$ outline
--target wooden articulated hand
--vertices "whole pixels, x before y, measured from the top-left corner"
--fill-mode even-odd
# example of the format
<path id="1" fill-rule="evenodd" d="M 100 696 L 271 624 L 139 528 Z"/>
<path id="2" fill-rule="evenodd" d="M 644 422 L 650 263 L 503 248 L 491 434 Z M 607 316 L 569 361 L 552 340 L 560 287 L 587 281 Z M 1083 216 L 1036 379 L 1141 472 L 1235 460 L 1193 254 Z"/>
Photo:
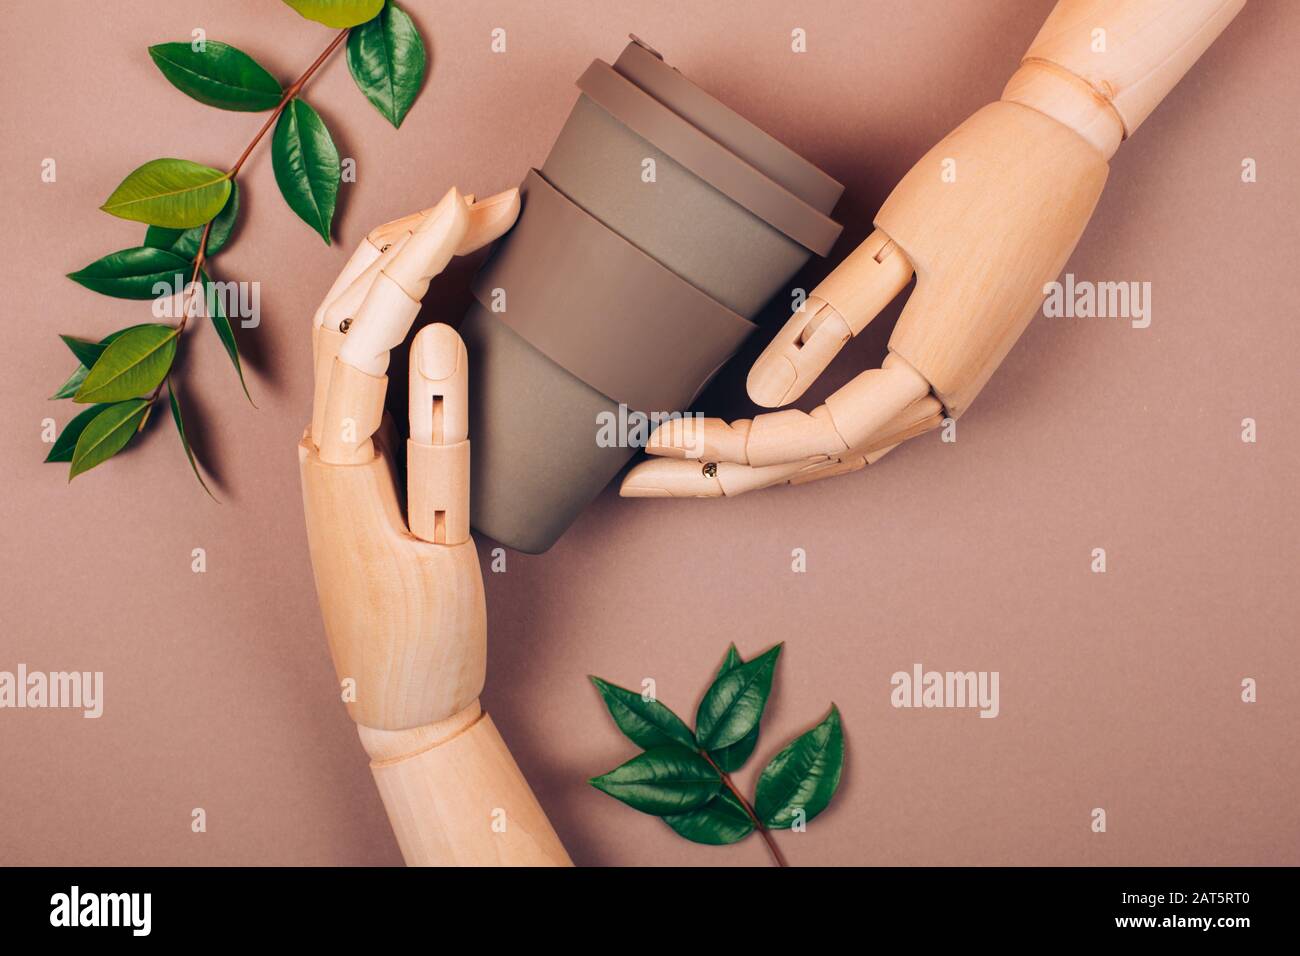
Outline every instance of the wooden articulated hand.
<path id="1" fill-rule="evenodd" d="M 435 207 L 377 228 L 360 244 L 314 316 L 313 339 L 316 376 L 312 420 L 298 448 L 310 554 L 331 655 L 404 858 L 408 864 L 569 865 L 568 857 L 479 699 L 485 678 L 486 638 L 484 591 L 477 555 L 469 530 L 469 466 L 466 347 L 452 328 L 439 324 L 423 327 L 412 343 L 405 517 L 397 481 L 391 423 L 383 420 L 389 350 L 405 340 L 430 282 L 455 255 L 470 252 L 496 239 L 513 224 L 521 207 L 517 189 L 477 202 L 452 188 Z"/>
<path id="2" fill-rule="evenodd" d="M 861 373 L 810 413 L 788 409 L 729 424 L 719 419 L 668 421 L 655 432 L 645 450 L 655 457 L 632 468 L 620 488 L 624 497 L 718 497 L 857 471 L 911 438 L 963 414 L 1034 316 L 1048 283 L 1060 273 L 1090 218 L 1108 174 L 1108 160 L 1237 14 L 1246 0 L 1060 0 L 998 100 L 978 111 L 929 151 L 901 180 L 875 217 L 876 231 L 811 293 L 753 365 L 746 386 L 754 403 L 774 408 L 798 399 L 848 341 L 862 330 L 916 275 L 916 285 L 889 340 L 882 367 Z"/>

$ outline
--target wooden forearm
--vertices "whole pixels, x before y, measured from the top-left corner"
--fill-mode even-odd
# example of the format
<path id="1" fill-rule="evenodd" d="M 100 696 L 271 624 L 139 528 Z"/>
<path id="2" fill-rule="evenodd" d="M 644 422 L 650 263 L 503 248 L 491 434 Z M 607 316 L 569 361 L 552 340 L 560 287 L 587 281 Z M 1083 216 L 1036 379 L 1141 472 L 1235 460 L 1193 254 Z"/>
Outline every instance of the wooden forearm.
<path id="1" fill-rule="evenodd" d="M 1035 38 L 1000 98 L 1034 108 L 1070 127 L 1109 158 L 1123 139 L 1131 135 L 1188 71 L 1245 4 L 1245 0 L 1060 0 Z"/>
<path id="2" fill-rule="evenodd" d="M 371 769 L 407 866 L 438 865 L 568 866 L 572 863 L 493 723 L 476 701 L 460 713 L 437 723 L 402 731 L 382 731 L 358 725 L 361 740 L 372 760 Z"/>

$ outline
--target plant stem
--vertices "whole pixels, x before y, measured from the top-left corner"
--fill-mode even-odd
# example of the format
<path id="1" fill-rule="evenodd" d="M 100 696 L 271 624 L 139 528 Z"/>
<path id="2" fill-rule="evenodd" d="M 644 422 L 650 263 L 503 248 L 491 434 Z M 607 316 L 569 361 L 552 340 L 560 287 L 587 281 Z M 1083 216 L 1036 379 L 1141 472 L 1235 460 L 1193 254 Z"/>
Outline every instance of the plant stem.
<path id="1" fill-rule="evenodd" d="M 733 782 L 728 774 L 722 770 L 705 750 L 698 751 L 720 776 L 723 783 L 732 793 L 750 818 L 756 830 L 764 841 L 775 863 L 780 867 L 789 867 L 788 863 L 769 830 L 764 826 L 757 816 L 753 808 Z"/>
<path id="2" fill-rule="evenodd" d="M 178 339 L 184 330 L 189 316 L 192 299 L 196 285 L 202 292 L 202 287 L 197 284 L 205 261 L 206 247 L 212 225 L 212 220 L 204 225 L 195 259 L 190 281 L 184 291 L 181 304 L 181 316 L 176 331 Z M 150 406 L 158 397 L 162 388 L 170 378 L 170 371 L 155 388 L 148 398 Z"/>
<path id="3" fill-rule="evenodd" d="M 314 73 L 329 57 L 348 35 L 348 29 L 341 30 L 326 48 L 298 79 L 286 90 L 280 102 L 265 123 L 245 149 L 229 172 L 228 177 L 234 179 L 253 150 L 266 133 L 276 122 L 289 101 L 293 99 Z"/>
<path id="4" fill-rule="evenodd" d="M 227 178 L 233 182 L 247 159 L 258 144 L 277 121 L 287 104 L 297 95 L 312 76 L 346 38 L 349 31 L 345 29 L 337 34 L 330 43 L 303 73 L 285 91 L 280 102 L 240 155 L 227 174 Z M 178 336 L 184 331 L 191 306 L 191 297 L 196 286 L 202 291 L 198 283 L 206 258 L 206 249 L 212 226 L 211 220 L 205 224 L 194 261 L 190 282 L 186 288 L 186 293 L 182 301 L 182 312 L 177 329 Z M 148 400 L 151 405 L 158 397 L 163 386 L 167 381 L 168 375 L 154 390 Z"/>

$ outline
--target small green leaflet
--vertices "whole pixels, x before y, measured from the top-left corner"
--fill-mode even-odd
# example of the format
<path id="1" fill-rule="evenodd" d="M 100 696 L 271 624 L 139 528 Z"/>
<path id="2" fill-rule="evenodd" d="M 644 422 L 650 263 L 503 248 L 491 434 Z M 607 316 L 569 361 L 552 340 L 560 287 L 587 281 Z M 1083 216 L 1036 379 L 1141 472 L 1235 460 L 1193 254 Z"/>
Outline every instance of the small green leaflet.
<path id="1" fill-rule="evenodd" d="M 252 58 L 235 47 L 214 40 L 205 40 L 198 51 L 191 42 L 164 43 L 149 47 L 149 55 L 162 73 L 175 87 L 201 103 L 222 109 L 240 111 L 260 111 L 273 109 L 284 94 L 279 82 Z"/>
<path id="2" fill-rule="evenodd" d="M 383 6 L 385 0 L 284 0 L 285 3 L 304 17 L 337 29 L 356 26 L 375 17 Z"/>
<path id="3" fill-rule="evenodd" d="M 193 260 L 197 254 L 199 245 L 205 227 L 201 225 L 184 230 L 151 225 L 147 230 L 143 244 L 146 247 L 166 250 L 187 260 Z M 233 181 L 230 197 L 221 211 L 212 221 L 205 252 L 207 258 L 214 256 L 226 245 L 237 219 L 239 206 L 239 193 L 237 185 Z"/>
<path id="4" fill-rule="evenodd" d="M 672 743 L 678 743 L 692 750 L 696 749 L 694 738 L 689 729 L 670 709 L 657 701 L 647 701 L 639 694 L 593 676 L 589 678 L 600 693 L 615 723 L 629 739 L 643 748 L 647 749 Z"/>
<path id="5" fill-rule="evenodd" d="M 215 501 L 215 497 L 201 475 L 191 447 L 187 437 L 181 411 L 169 378 L 167 384 L 170 407 L 174 423 L 184 450 L 195 476 L 207 494 Z"/>
<path id="6" fill-rule="evenodd" d="M 350 71 L 357 86 L 380 113 L 395 127 L 399 127 L 417 96 L 425 76 L 427 61 L 426 51 L 418 30 L 407 13 L 390 1 L 376 17 L 350 31 L 347 44 L 347 58 Z"/>
<path id="7" fill-rule="evenodd" d="M 693 842 L 711 845 L 725 845 L 737 842 L 750 834 L 754 828 L 753 822 L 744 808 L 731 791 L 724 786 L 720 792 L 702 807 L 683 813 L 664 816 L 663 821 L 680 835 Z"/>
<path id="8" fill-rule="evenodd" d="M 50 396 L 50 400 L 55 400 L 72 398 L 81 385 L 89 371 L 88 367 L 79 364 L 72 374 L 56 392 Z"/>
<path id="9" fill-rule="evenodd" d="M 205 293 L 205 308 L 222 344 L 236 371 L 242 388 L 249 403 L 256 408 L 246 384 L 233 328 L 226 314 L 221 296 L 206 273 L 201 273 L 201 279 Z"/>
<path id="10" fill-rule="evenodd" d="M 44 462 L 70 462 L 79 437 L 86 427 L 100 412 L 109 407 L 109 404 L 97 404 L 83 410 L 70 420 L 58 436 Z"/>
<path id="11" fill-rule="evenodd" d="M 758 724 L 770 692 L 775 668 L 782 646 L 778 644 L 748 663 L 741 664 L 717 677 L 702 699 L 697 712 L 696 725 L 696 737 L 702 747 L 710 751 L 738 743 Z"/>
<path id="12" fill-rule="evenodd" d="M 710 756 L 723 772 L 731 773 L 740 769 L 752 754 L 757 745 L 760 729 L 759 723 L 756 722 L 753 728 L 736 743 L 710 751 Z M 727 654 L 717 676 L 721 676 L 743 663 L 734 643 L 729 646 Z M 760 706 L 759 715 L 760 721 L 763 708 Z"/>
<path id="13" fill-rule="evenodd" d="M 168 326 L 150 324 L 127 332 L 109 344 L 84 381 L 74 398 L 77 403 L 118 402 L 148 393 L 162 382 L 171 366 L 177 347 L 178 330 Z"/>
<path id="14" fill-rule="evenodd" d="M 789 829 L 799 817 L 800 810 L 805 822 L 813 819 L 828 805 L 841 779 L 844 760 L 844 746 L 840 715 L 834 704 L 822 722 L 787 745 L 762 771 L 756 789 L 754 805 L 756 814 L 768 829 Z"/>
<path id="15" fill-rule="evenodd" d="M 94 365 L 107 346 L 104 344 L 61 334 L 60 338 L 74 355 L 80 363 L 88 368 Z"/>
<path id="16" fill-rule="evenodd" d="M 685 812 L 705 805 L 721 788 L 721 779 L 704 758 L 697 753 L 676 744 L 649 749 L 615 769 L 588 781 L 596 788 L 642 812 L 660 816 Z"/>
<path id="17" fill-rule="evenodd" d="M 272 139 L 272 164 L 277 183 L 284 198 L 294 212 L 320 234 L 326 244 L 330 244 L 330 232 L 340 180 L 340 164 L 337 150 L 323 121 L 314 109 L 303 100 L 295 98 L 286 106 L 277 123 Z"/>
<path id="18" fill-rule="evenodd" d="M 188 228 L 206 223 L 219 213 L 229 197 L 232 184 L 226 173 L 183 159 L 165 158 L 150 161 L 130 173 L 104 203 L 102 210 L 120 218 L 174 228 Z"/>
<path id="19" fill-rule="evenodd" d="M 106 406 L 83 430 L 77 440 L 71 459 L 69 481 L 102 463 L 121 451 L 138 431 L 150 407 L 150 403 L 143 399 L 133 399 Z"/>
<path id="20" fill-rule="evenodd" d="M 90 358 L 92 366 L 109 343 L 125 333 L 141 326 L 136 325 L 112 333 L 96 343 L 75 337 L 59 335 L 78 359 L 80 363 L 66 382 L 50 399 L 66 399 L 74 396 L 90 370 L 84 359 Z"/>
<path id="21" fill-rule="evenodd" d="M 166 250 L 142 246 L 112 253 L 99 259 L 77 272 L 68 274 L 68 278 L 95 292 L 119 298 L 142 300 L 150 300 L 175 293 L 187 284 L 190 264 L 186 259 Z"/>

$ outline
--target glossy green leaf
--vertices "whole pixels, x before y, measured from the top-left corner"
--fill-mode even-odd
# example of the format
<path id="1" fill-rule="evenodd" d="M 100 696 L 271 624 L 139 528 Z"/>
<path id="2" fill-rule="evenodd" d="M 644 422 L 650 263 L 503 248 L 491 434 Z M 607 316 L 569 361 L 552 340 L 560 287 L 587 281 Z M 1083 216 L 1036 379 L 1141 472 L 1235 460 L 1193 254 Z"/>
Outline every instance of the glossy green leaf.
<path id="1" fill-rule="evenodd" d="M 118 402 L 148 393 L 160 384 L 171 367 L 177 348 L 178 330 L 168 326 L 150 324 L 127 332 L 110 344 L 93 367 L 73 399 L 78 403 Z"/>
<path id="2" fill-rule="evenodd" d="M 88 368 L 94 365 L 106 347 L 104 344 L 67 335 L 60 334 L 60 338 L 82 365 Z"/>
<path id="3" fill-rule="evenodd" d="M 610 772 L 589 781 L 593 786 L 639 811 L 659 816 L 680 813 L 702 806 L 718 793 L 722 780 L 701 755 L 678 745 L 669 745 L 648 750 Z"/>
<path id="4" fill-rule="evenodd" d="M 120 218 L 175 228 L 188 228 L 206 223 L 219 213 L 229 198 L 231 182 L 226 173 L 186 160 L 166 158 L 148 162 L 130 173 L 100 208 Z"/>
<path id="5" fill-rule="evenodd" d="M 340 178 L 340 164 L 337 150 L 324 123 L 314 109 L 303 100 L 295 98 L 284 108 L 274 132 L 272 146 L 272 162 L 277 183 L 286 201 L 296 214 L 315 229 L 328 245 Z"/>
<path id="6" fill-rule="evenodd" d="M 147 247 L 167 250 L 187 260 L 192 260 L 196 257 L 205 226 L 201 225 L 183 230 L 157 226 L 151 226 L 147 229 L 143 245 Z M 232 181 L 231 194 L 226 204 L 213 220 L 204 255 L 209 258 L 216 255 L 226 244 L 237 220 L 239 205 L 239 193 L 237 185 Z"/>
<path id="7" fill-rule="evenodd" d="M 92 419 L 110 405 L 107 404 L 97 404 L 84 409 L 71 419 L 57 437 L 44 462 L 71 462 L 75 447 L 80 436 Z"/>
<path id="8" fill-rule="evenodd" d="M 123 334 L 141 326 L 137 325 L 116 331 L 95 343 L 66 336 L 60 336 L 79 359 L 81 362 L 69 378 L 50 399 L 64 399 L 73 397 L 89 372 L 89 367 L 84 362 L 84 358 L 92 358 L 92 366 L 107 345 Z M 77 348 L 74 348 L 69 339 L 77 343 Z M 87 345 L 93 350 L 84 350 Z"/>
<path id="9" fill-rule="evenodd" d="M 106 406 L 82 431 L 77 441 L 71 460 L 69 480 L 97 466 L 121 451 L 138 431 L 148 412 L 151 403 L 143 399 L 133 399 Z"/>
<path id="10" fill-rule="evenodd" d="M 56 400 L 72 398 L 84 380 L 89 370 L 85 365 L 79 364 L 72 374 L 56 392 L 50 396 L 50 400 Z"/>
<path id="11" fill-rule="evenodd" d="M 715 678 L 720 677 L 744 662 L 735 645 L 734 642 L 729 644 L 728 648 L 724 656 L 724 659 L 715 675 Z"/>
<path id="12" fill-rule="evenodd" d="M 754 727 L 736 743 L 710 751 L 710 756 L 723 772 L 730 773 L 740 769 L 752 754 L 758 742 L 761 727 L 756 723 Z M 734 644 L 731 644 L 716 676 L 720 677 L 736 667 L 744 663 Z"/>
<path id="13" fill-rule="evenodd" d="M 740 664 L 717 677 L 702 699 L 696 716 L 696 738 L 704 749 L 712 751 L 738 743 L 758 725 L 770 692 L 775 668 L 782 646 L 778 644 L 749 662 Z"/>
<path id="14" fill-rule="evenodd" d="M 67 274 L 69 278 L 95 292 L 119 298 L 146 300 L 174 294 L 188 283 L 190 264 L 186 259 L 166 250 L 143 246 L 124 250 L 104 256 L 77 272 Z M 165 285 L 165 291 L 157 291 Z"/>
<path id="15" fill-rule="evenodd" d="M 802 809 L 805 821 L 810 821 L 828 805 L 841 779 L 844 761 L 844 745 L 840 714 L 834 705 L 822 722 L 790 743 L 763 769 L 757 784 L 754 804 L 757 817 L 770 829 L 786 829 L 791 827 Z"/>
<path id="16" fill-rule="evenodd" d="M 749 835 L 754 829 L 753 821 L 732 792 L 724 786 L 719 793 L 703 806 L 684 813 L 667 815 L 662 818 L 675 832 L 693 842 L 710 845 L 726 845 L 735 843 Z"/>
<path id="17" fill-rule="evenodd" d="M 284 0 L 285 3 L 306 18 L 339 29 L 351 27 L 369 20 L 376 16 L 384 5 L 384 0 Z"/>
<path id="18" fill-rule="evenodd" d="M 175 87 L 201 103 L 222 109 L 238 111 L 263 111 L 276 107 L 284 94 L 280 83 L 250 56 L 236 48 L 221 42 L 208 40 L 203 43 L 203 49 L 196 51 L 190 42 L 165 43 L 151 46 L 148 52 L 160 71 Z"/>
<path id="19" fill-rule="evenodd" d="M 427 61 L 426 51 L 418 30 L 405 11 L 390 1 L 377 17 L 350 31 L 347 44 L 347 58 L 350 71 L 358 87 L 379 112 L 395 127 L 399 127 L 419 92 L 425 76 Z"/>
<path id="20" fill-rule="evenodd" d="M 252 399 L 246 384 L 233 328 L 227 316 L 220 296 L 216 294 L 212 281 L 206 273 L 201 273 L 201 280 L 204 285 L 206 305 L 206 311 L 231 362 L 238 375 L 241 386 L 250 405 L 256 406 Z"/>
<path id="21" fill-rule="evenodd" d="M 615 723 L 626 736 L 644 749 L 676 743 L 693 750 L 696 746 L 692 733 L 682 720 L 667 707 L 658 701 L 647 701 L 639 694 L 593 676 L 589 678 L 600 693 Z"/>
<path id="22" fill-rule="evenodd" d="M 174 423 L 184 450 L 195 476 L 209 497 L 216 500 L 203 478 L 199 470 L 190 444 L 187 436 L 180 408 L 169 378 L 167 384 L 170 407 Z"/>

